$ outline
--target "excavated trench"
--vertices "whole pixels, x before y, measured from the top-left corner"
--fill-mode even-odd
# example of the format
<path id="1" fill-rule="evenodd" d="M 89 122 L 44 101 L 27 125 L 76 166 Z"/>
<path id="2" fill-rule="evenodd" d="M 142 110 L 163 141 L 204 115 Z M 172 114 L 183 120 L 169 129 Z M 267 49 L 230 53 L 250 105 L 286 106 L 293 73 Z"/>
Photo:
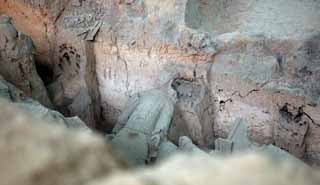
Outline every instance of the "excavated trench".
<path id="1" fill-rule="evenodd" d="M 0 0 L 0 14 L 12 15 L 14 25 L 32 38 L 36 47 L 36 63 L 37 71 L 48 91 L 49 96 L 56 108 L 66 116 L 78 116 L 91 127 L 106 133 L 111 131 L 127 100 L 136 93 L 154 88 L 172 76 L 169 72 L 177 70 L 179 65 L 184 65 L 193 72 L 190 76 L 187 72 L 172 84 L 178 96 L 168 137 L 177 144 L 180 136 L 188 136 L 197 145 L 204 148 L 213 148 L 213 139 L 219 137 L 226 138 L 236 118 L 243 117 L 249 121 L 248 135 L 258 143 L 274 144 L 311 163 L 320 163 L 319 128 L 319 104 L 320 89 L 319 85 L 320 75 L 319 61 L 320 51 L 319 37 L 320 27 L 320 3 L 316 1 L 298 0 L 280 0 L 276 1 L 248 0 L 186 0 L 181 12 L 168 6 L 167 10 L 152 1 L 132 1 L 128 2 L 105 0 L 104 3 L 110 3 L 110 8 L 95 1 L 79 1 L 81 5 L 74 5 L 68 1 L 56 1 L 55 12 L 45 11 L 51 7 L 36 8 L 18 0 L 8 1 Z M 92 32 L 86 28 L 92 26 L 100 26 L 96 22 L 102 22 L 99 33 L 93 36 L 94 40 L 86 40 L 88 36 L 81 36 Z M 183 2 L 167 1 L 173 7 L 178 7 Z"/>

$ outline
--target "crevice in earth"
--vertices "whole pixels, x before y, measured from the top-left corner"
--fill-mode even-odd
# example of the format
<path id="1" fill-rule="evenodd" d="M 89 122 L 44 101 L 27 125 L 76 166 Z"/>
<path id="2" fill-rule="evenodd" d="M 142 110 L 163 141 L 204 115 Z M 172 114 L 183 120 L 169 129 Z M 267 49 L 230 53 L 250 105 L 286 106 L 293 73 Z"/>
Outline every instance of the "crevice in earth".
<path id="1" fill-rule="evenodd" d="M 45 86 L 46 86 L 53 82 L 54 80 L 54 75 L 52 67 L 46 65 L 39 62 L 35 62 L 36 68 L 38 74 L 42 80 Z"/>
<path id="2" fill-rule="evenodd" d="M 312 123 L 318 127 L 320 127 L 320 124 L 316 123 L 312 117 L 310 115 L 303 111 L 303 115 L 304 115 L 310 119 Z"/>
<path id="3" fill-rule="evenodd" d="M 98 81 L 96 73 L 96 63 L 94 49 L 94 43 L 89 41 L 83 41 L 85 45 L 85 50 L 87 59 L 86 68 L 85 78 L 87 87 L 88 87 L 89 95 L 91 98 L 91 104 L 90 106 L 94 115 L 95 125 L 93 125 L 94 129 L 101 130 L 100 126 L 103 119 L 102 120 L 101 113 L 101 101 Z"/>
<path id="4" fill-rule="evenodd" d="M 251 94 L 255 92 L 259 92 L 261 90 L 255 89 L 253 89 L 248 92 L 244 94 L 246 95 L 243 95 L 239 92 L 241 91 L 236 91 L 232 93 L 232 96 L 236 95 L 240 97 L 241 98 L 245 98 L 249 96 Z"/>
<path id="5" fill-rule="evenodd" d="M 231 96 L 233 97 L 235 95 L 239 96 L 241 98 L 245 98 L 251 95 L 252 93 L 261 91 L 262 88 L 267 85 L 270 81 L 268 81 L 257 85 L 257 87 L 249 91 L 243 95 L 242 95 L 240 91 L 234 91 Z"/>
<path id="6" fill-rule="evenodd" d="M 55 25 L 64 12 L 66 8 L 67 7 L 63 7 L 61 11 L 59 11 L 59 12 L 55 18 L 53 22 L 54 26 Z M 70 3 L 70 0 L 69 1 Z"/>
<path id="7" fill-rule="evenodd" d="M 117 37 L 115 37 L 114 44 L 116 48 L 116 52 L 117 58 L 118 61 L 122 61 L 125 67 L 126 79 L 126 93 L 128 97 L 130 95 L 129 90 L 129 75 L 128 64 L 126 60 L 122 58 L 120 52 L 119 48 L 118 41 Z"/>
<path id="8" fill-rule="evenodd" d="M 229 98 L 225 100 L 220 100 L 219 103 L 219 111 L 223 111 L 225 107 L 225 105 L 227 102 L 231 102 L 231 103 L 234 101 L 230 98 Z"/>

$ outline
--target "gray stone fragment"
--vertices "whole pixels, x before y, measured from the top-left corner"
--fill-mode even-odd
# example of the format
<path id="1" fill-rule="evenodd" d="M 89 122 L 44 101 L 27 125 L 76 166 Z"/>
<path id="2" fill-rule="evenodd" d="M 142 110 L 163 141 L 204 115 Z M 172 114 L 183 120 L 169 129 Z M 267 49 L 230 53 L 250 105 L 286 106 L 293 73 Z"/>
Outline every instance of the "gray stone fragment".
<path id="1" fill-rule="evenodd" d="M 183 136 L 179 138 L 179 150 L 184 152 L 197 154 L 202 155 L 209 155 L 204 151 L 202 150 L 194 144 L 193 144 L 192 140 L 188 137 L 187 136 Z"/>
<path id="2" fill-rule="evenodd" d="M 147 162 L 152 162 L 157 158 L 159 147 L 163 141 L 166 142 L 166 137 L 170 124 L 174 108 L 173 102 L 168 95 L 160 90 L 155 89 L 136 94 L 128 101 L 128 105 L 121 115 L 113 131 L 114 137 L 111 142 L 123 155 L 127 159 L 134 164 L 139 165 L 145 164 Z M 161 156 L 166 155 L 162 153 Z"/>
<path id="3" fill-rule="evenodd" d="M 89 133 L 84 133 L 83 131 L 66 129 L 65 127 L 57 126 L 42 120 L 35 119 L 29 114 L 24 113 L 11 103 L 4 101 L 0 98 L 0 154 L 1 174 L 0 172 L 1 185 L 51 185 L 55 184 L 74 185 L 86 184 L 91 181 L 122 169 L 126 169 L 126 162 L 120 159 L 109 144 L 106 144 L 102 138 L 95 134 Z"/>
<path id="4" fill-rule="evenodd" d="M 6 99 L 10 100 L 11 99 L 9 90 L 8 86 L 1 81 L 0 82 L 0 97 Z"/>
<path id="5" fill-rule="evenodd" d="M 215 149 L 223 153 L 227 154 L 231 154 L 232 152 L 233 142 L 227 139 L 219 138 L 215 140 Z"/>
<path id="6" fill-rule="evenodd" d="M 124 117 L 126 118 L 124 120 L 120 120 L 117 124 L 121 124 L 115 126 L 114 133 L 115 133 L 120 129 L 118 128 L 124 127 L 124 122 L 126 127 L 146 134 L 150 134 L 154 131 L 165 132 L 167 131 L 173 114 L 173 103 L 170 99 L 166 94 L 159 90 L 151 90 L 140 93 L 134 96 L 132 101 L 135 107 L 128 105 L 128 111 L 125 110 L 121 118 Z"/>
<path id="7" fill-rule="evenodd" d="M 61 113 L 47 108 L 38 102 L 28 97 L 24 96 L 23 92 L 16 88 L 12 85 L 4 80 L 3 79 L 2 81 L 0 77 L 0 98 L 4 99 L 9 102 L 13 103 L 16 107 L 25 112 L 29 114 L 38 119 L 43 120 L 49 123 L 56 124 L 64 126 L 68 128 L 73 128 L 82 129 L 88 131 L 90 131 L 83 121 L 82 121 L 77 117 L 72 117 L 68 118 L 64 117 Z"/>
<path id="8" fill-rule="evenodd" d="M 4 15 L 0 17 L 0 66 L 1 64 L 0 73 L 4 79 L 13 84 L 18 88 L 22 90 L 27 96 L 30 96 L 44 105 L 51 108 L 52 106 L 51 102 L 48 96 L 47 91 L 41 79 L 37 73 L 36 69 L 34 56 L 35 50 L 31 38 L 24 34 L 17 31 L 11 23 L 11 18 Z"/>
<path id="9" fill-rule="evenodd" d="M 251 150 L 256 144 L 251 141 L 248 137 L 247 132 L 247 122 L 243 119 L 237 119 L 235 122 L 233 127 L 229 134 L 227 139 L 219 138 L 215 140 L 215 149 L 223 153 L 229 154 L 237 152 L 241 152 Z"/>
<path id="10" fill-rule="evenodd" d="M 248 123 L 243 119 L 237 119 L 235 122 L 235 124 L 232 129 L 230 133 L 229 132 L 228 140 L 232 142 L 233 143 L 232 147 L 232 151 L 234 152 L 243 151 L 247 150 L 251 148 L 253 144 L 248 137 L 247 133 L 247 129 Z"/>
<path id="11" fill-rule="evenodd" d="M 157 162 L 160 161 L 161 161 L 170 157 L 171 156 L 172 156 L 177 153 L 178 149 L 178 147 L 174 144 L 168 140 L 164 140 L 166 141 L 162 141 L 160 144 L 157 157 Z"/>
<path id="12" fill-rule="evenodd" d="M 126 159 L 130 162 L 135 165 L 144 165 L 148 157 L 148 144 L 147 142 L 148 138 L 145 134 L 125 127 L 125 128 L 121 129 L 113 139 L 110 143 L 117 149 L 124 159 Z"/>
<path id="13" fill-rule="evenodd" d="M 287 160 L 290 162 L 294 162 L 298 164 L 305 165 L 302 161 L 297 158 L 289 153 L 273 145 L 260 145 L 250 140 L 247 134 L 247 126 L 248 126 L 247 122 L 243 119 L 237 119 L 227 139 L 217 139 L 215 143 L 216 143 L 216 149 L 217 153 L 226 154 L 235 154 L 241 152 L 256 152 L 261 153 L 268 156 L 269 157 L 274 160 Z"/>

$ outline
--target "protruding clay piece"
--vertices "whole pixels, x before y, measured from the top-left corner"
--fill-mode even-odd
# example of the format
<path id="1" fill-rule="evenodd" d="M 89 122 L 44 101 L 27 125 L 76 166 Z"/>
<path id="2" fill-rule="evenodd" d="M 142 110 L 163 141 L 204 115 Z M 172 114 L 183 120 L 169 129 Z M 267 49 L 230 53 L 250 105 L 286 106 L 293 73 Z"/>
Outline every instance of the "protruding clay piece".
<path id="1" fill-rule="evenodd" d="M 215 150 L 219 153 L 224 154 L 234 154 L 236 153 L 253 151 L 254 152 L 260 152 L 276 160 L 288 160 L 292 162 L 299 163 L 301 163 L 301 165 L 305 165 L 304 163 L 294 156 L 284 150 L 281 149 L 273 145 L 260 145 L 252 141 L 248 138 L 247 132 L 248 124 L 246 120 L 242 119 L 237 119 L 234 124 L 233 128 L 229 134 L 227 139 L 222 139 L 220 138 L 215 141 L 216 146 Z"/>
<path id="2" fill-rule="evenodd" d="M 232 147 L 232 151 L 234 152 L 247 150 L 251 148 L 255 144 L 248 138 L 247 131 L 248 123 L 243 119 L 237 119 L 230 133 L 229 132 L 228 140 L 232 142 L 233 143 Z"/>
<path id="3" fill-rule="evenodd" d="M 179 138 L 179 150 L 183 152 L 199 154 L 204 155 L 202 154 L 209 155 L 204 151 L 202 150 L 194 144 L 193 144 L 192 140 L 188 137 L 187 136 L 183 136 Z"/>
<path id="4" fill-rule="evenodd" d="M 26 35 L 22 33 L 19 33 L 11 23 L 11 18 L 7 16 L 1 16 L 0 19 L 0 74 L 9 82 L 13 84 L 18 88 L 22 90 L 27 96 L 30 96 L 44 105 L 48 107 L 53 107 L 47 93 L 47 91 L 41 79 L 37 73 L 35 64 L 34 51 L 34 47 L 31 38 Z"/>
<path id="5" fill-rule="evenodd" d="M 11 17 L 5 15 L 1 15 L 3 16 L 0 16 L 0 48 L 7 50 L 6 51 L 6 52 L 10 52 L 9 48 L 10 49 L 14 49 L 13 48 L 16 44 L 17 41 L 16 40 L 18 36 L 18 33 L 14 26 L 11 23 Z M 2 55 L 6 54 L 2 51 L 3 54 L 1 54 L 2 57 Z"/>
<path id="6" fill-rule="evenodd" d="M 89 128 L 87 127 L 83 121 L 82 121 L 77 117 L 68 117 L 70 118 L 65 117 L 60 113 L 45 107 L 38 102 L 30 98 L 25 96 L 23 92 L 18 89 L 11 84 L 2 79 L 1 75 L 0 77 L 0 100 L 4 100 L 14 104 L 19 110 L 27 113 L 38 119 L 43 120 L 49 123 L 52 123 L 64 126 L 68 128 L 79 129 L 84 130 L 90 132 Z"/>
<path id="7" fill-rule="evenodd" d="M 230 154 L 232 153 L 233 143 L 233 142 L 227 139 L 219 138 L 215 140 L 215 149 L 220 152 L 226 154 Z"/>
<path id="8" fill-rule="evenodd" d="M 178 147 L 174 144 L 168 140 L 165 140 L 161 142 L 159 148 L 157 152 L 157 162 L 160 161 L 164 160 L 170 157 L 171 156 L 172 156 L 178 152 Z"/>
<path id="9" fill-rule="evenodd" d="M 156 89 L 147 91 L 136 94 L 130 99 L 126 108 L 121 115 L 117 124 L 113 130 L 115 136 L 111 143 L 130 161 L 135 164 L 144 164 L 147 162 L 151 162 L 155 160 L 158 154 L 158 150 L 161 145 L 162 141 L 166 141 L 166 137 L 170 124 L 174 109 L 174 103 L 171 97 L 166 92 Z"/>

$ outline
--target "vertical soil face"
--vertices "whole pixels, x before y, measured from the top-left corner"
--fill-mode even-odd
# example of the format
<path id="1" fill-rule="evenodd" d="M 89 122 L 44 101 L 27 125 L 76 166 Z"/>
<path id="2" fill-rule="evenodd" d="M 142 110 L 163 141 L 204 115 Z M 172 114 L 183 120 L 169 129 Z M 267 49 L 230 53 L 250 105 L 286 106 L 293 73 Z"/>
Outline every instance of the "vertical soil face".
<path id="1" fill-rule="evenodd" d="M 308 32 L 319 30 L 320 26 L 320 22 L 313 22 L 319 18 L 320 14 L 318 10 L 320 7 L 320 3 L 317 1 L 309 1 L 305 0 L 301 1 L 297 0 L 287 1 L 288 0 L 270 1 L 242 0 L 218 0 L 214 1 L 210 0 L 189 0 L 186 7 L 185 18 L 186 25 L 194 29 L 204 30 L 212 33 L 219 34 L 238 31 L 269 35 L 279 37 L 287 37 L 288 35 L 301 36 Z"/>

